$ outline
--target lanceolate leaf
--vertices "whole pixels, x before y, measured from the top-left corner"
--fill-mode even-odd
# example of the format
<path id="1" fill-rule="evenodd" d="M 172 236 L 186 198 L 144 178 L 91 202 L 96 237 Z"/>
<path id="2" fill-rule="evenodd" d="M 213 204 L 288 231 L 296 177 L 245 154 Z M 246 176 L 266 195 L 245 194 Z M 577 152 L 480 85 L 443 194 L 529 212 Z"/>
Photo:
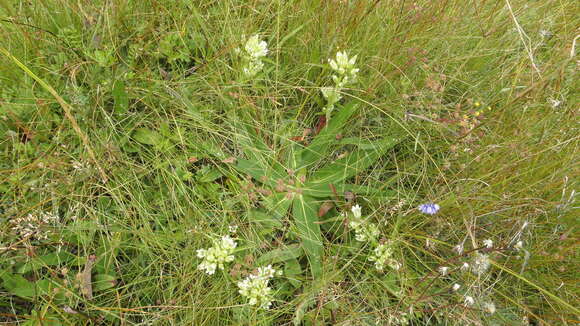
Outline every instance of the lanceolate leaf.
<path id="1" fill-rule="evenodd" d="M 275 185 L 275 180 L 285 177 L 285 169 L 278 161 L 274 151 L 267 146 L 253 128 L 239 124 L 241 133 L 237 135 L 237 140 L 240 144 L 246 157 L 245 159 L 239 158 L 236 167 L 240 171 L 249 175 L 261 182 L 271 185 Z"/>
<path id="2" fill-rule="evenodd" d="M 319 133 L 309 145 L 302 150 L 302 165 L 306 166 L 310 165 L 327 156 L 331 149 L 331 145 L 337 143 L 336 137 L 342 130 L 349 118 L 357 111 L 358 107 L 356 103 L 352 102 L 339 108 L 336 113 L 331 119 L 324 129 Z"/>
<path id="3" fill-rule="evenodd" d="M 271 264 L 283 262 L 289 260 L 298 258 L 302 253 L 302 248 L 297 245 L 288 245 L 290 246 L 275 249 L 266 253 L 259 258 L 258 257 L 257 263 L 260 265 Z"/>
<path id="4" fill-rule="evenodd" d="M 365 170 L 374 163 L 389 149 L 401 140 L 397 138 L 386 138 L 376 142 L 376 148 L 372 150 L 366 150 L 358 149 L 346 155 L 347 156 L 325 166 L 313 174 L 310 179 L 312 184 L 328 184 L 330 183 L 337 184 Z"/>
<path id="5" fill-rule="evenodd" d="M 332 184 L 317 183 L 307 184 L 304 189 L 310 195 L 317 198 L 324 198 L 337 196 L 340 197 L 344 196 L 345 192 L 351 192 L 359 196 L 364 196 L 368 198 L 376 197 L 387 198 L 395 197 L 398 191 L 366 186 L 362 185 L 348 184 L 342 183 Z M 380 185 L 384 188 L 388 183 Z"/>
<path id="6" fill-rule="evenodd" d="M 323 250 L 321 234 L 317 216 L 317 208 L 314 199 L 306 195 L 302 195 L 300 194 L 295 197 L 293 204 L 293 213 L 297 230 L 302 241 L 302 245 L 306 253 L 310 266 L 313 277 L 316 279 L 320 278 L 322 274 L 322 256 Z"/>
<path id="7" fill-rule="evenodd" d="M 114 82 L 113 89 L 112 93 L 114 101 L 114 109 L 116 113 L 124 113 L 128 111 L 129 102 L 127 93 L 125 88 L 125 84 L 122 80 L 118 80 Z"/>

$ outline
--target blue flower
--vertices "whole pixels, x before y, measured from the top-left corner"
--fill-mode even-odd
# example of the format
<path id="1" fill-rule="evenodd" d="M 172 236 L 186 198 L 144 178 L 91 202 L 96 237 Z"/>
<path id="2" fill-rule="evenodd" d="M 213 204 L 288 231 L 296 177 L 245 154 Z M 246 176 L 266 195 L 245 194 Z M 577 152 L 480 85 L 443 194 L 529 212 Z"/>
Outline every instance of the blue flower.
<path id="1" fill-rule="evenodd" d="M 418 208 L 422 213 L 432 215 L 436 214 L 439 211 L 440 207 L 438 204 L 430 203 L 426 203 L 428 204 L 423 204 L 418 207 Z"/>

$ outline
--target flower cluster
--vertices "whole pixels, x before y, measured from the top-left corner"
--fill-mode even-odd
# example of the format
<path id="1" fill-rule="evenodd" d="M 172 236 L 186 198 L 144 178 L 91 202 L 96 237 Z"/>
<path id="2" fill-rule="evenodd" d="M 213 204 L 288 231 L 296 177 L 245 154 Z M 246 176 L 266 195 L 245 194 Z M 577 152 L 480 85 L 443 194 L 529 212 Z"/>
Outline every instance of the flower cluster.
<path id="1" fill-rule="evenodd" d="M 349 225 L 355 232 L 355 239 L 360 242 L 376 242 L 380 234 L 377 226 L 373 223 L 362 219 L 361 207 L 358 205 L 356 205 L 351 208 L 353 214 L 353 218 L 349 224 Z"/>
<path id="2" fill-rule="evenodd" d="M 438 204 L 430 203 L 426 203 L 428 204 L 423 204 L 418 207 L 418 208 L 422 213 L 430 215 L 434 215 L 435 214 L 439 211 L 440 207 Z"/>
<path id="3" fill-rule="evenodd" d="M 394 270 L 398 270 L 402 267 L 401 263 L 392 258 L 394 251 L 394 243 L 391 241 L 386 241 L 382 243 L 379 243 L 380 231 L 376 224 L 362 218 L 362 209 L 358 204 L 350 208 L 353 216 L 349 224 L 349 226 L 355 231 L 355 240 L 362 242 L 367 242 L 374 248 L 371 255 L 368 258 L 369 261 L 374 262 L 375 268 L 379 271 L 384 271 L 385 265 Z"/>
<path id="4" fill-rule="evenodd" d="M 241 69 L 246 77 L 253 77 L 256 75 L 263 69 L 264 65 L 261 58 L 267 55 L 268 53 L 267 43 L 260 39 L 259 35 L 254 35 L 247 40 L 243 50 L 244 67 Z"/>
<path id="5" fill-rule="evenodd" d="M 331 67 L 338 75 L 333 75 L 332 78 L 335 83 L 335 86 L 339 88 L 345 87 L 347 84 L 355 82 L 358 74 L 359 70 L 354 66 L 356 62 L 357 56 L 349 58 L 346 52 L 342 52 L 338 51 L 336 55 L 336 59 L 329 59 L 329 63 Z"/>
<path id="6" fill-rule="evenodd" d="M 372 255 L 367 259 L 370 261 L 374 261 L 376 269 L 380 271 L 384 271 L 385 264 L 394 270 L 400 270 L 401 264 L 392 258 L 393 253 L 393 249 L 392 242 L 388 241 L 378 245 L 374 250 Z"/>
<path id="7" fill-rule="evenodd" d="M 484 274 L 490 267 L 491 263 L 489 258 L 487 254 L 482 254 L 478 252 L 479 253 L 476 253 L 473 259 L 471 266 L 471 270 L 474 274 L 479 275 Z"/>
<path id="8" fill-rule="evenodd" d="M 39 240 L 45 240 L 49 236 L 51 231 L 45 227 L 48 226 L 53 225 L 58 222 L 58 217 L 48 212 L 41 212 L 36 215 L 30 214 L 26 216 L 17 218 L 10 221 L 12 225 L 12 231 L 22 238 L 29 238 Z"/>
<path id="9" fill-rule="evenodd" d="M 233 253 L 235 248 L 236 248 L 237 244 L 230 236 L 224 236 L 218 241 L 214 241 L 214 246 L 210 248 L 206 249 L 201 249 L 197 250 L 197 257 L 203 259 L 202 263 L 198 264 L 198 270 L 204 270 L 207 274 L 211 275 L 215 273 L 216 268 L 223 270 L 225 264 L 233 261 L 234 259 Z"/>
<path id="10" fill-rule="evenodd" d="M 341 90 L 349 84 L 353 83 L 356 81 L 359 70 L 355 65 L 357 56 L 349 58 L 346 52 L 342 52 L 338 51 L 335 59 L 329 59 L 330 66 L 336 74 L 332 76 L 335 85 L 331 87 L 323 87 L 321 90 L 322 94 L 326 100 L 327 104 L 324 110 L 327 116 L 327 121 L 330 116 L 331 111 L 334 109 L 334 105 L 340 101 L 342 97 L 341 94 Z"/>
<path id="11" fill-rule="evenodd" d="M 250 275 L 241 281 L 237 283 L 238 288 L 241 295 L 248 298 L 250 305 L 257 305 L 259 308 L 266 309 L 270 308 L 273 299 L 271 294 L 272 290 L 269 286 L 269 281 L 277 274 L 275 269 L 270 265 L 258 268 L 257 273 Z"/>

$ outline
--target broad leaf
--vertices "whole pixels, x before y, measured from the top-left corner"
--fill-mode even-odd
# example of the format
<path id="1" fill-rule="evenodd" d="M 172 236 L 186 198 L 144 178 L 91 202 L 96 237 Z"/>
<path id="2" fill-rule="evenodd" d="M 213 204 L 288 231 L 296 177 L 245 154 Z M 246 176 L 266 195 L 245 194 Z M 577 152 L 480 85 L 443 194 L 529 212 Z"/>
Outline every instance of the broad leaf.
<path id="1" fill-rule="evenodd" d="M 391 148 L 401 140 L 397 138 L 386 138 L 376 142 L 376 148 L 372 150 L 366 150 L 358 149 L 348 154 L 344 157 L 335 161 L 325 166 L 313 174 L 310 179 L 312 184 L 328 184 L 330 183 L 337 184 L 365 170 L 379 159 L 387 150 Z"/>
<path id="2" fill-rule="evenodd" d="M 93 290 L 96 291 L 101 291 L 114 287 L 117 283 L 117 279 L 118 278 L 113 275 L 105 274 L 98 274 L 94 276 L 93 281 Z"/>
<path id="3" fill-rule="evenodd" d="M 122 80 L 118 80 L 114 82 L 112 93 L 114 101 L 114 111 L 117 113 L 124 113 L 128 111 L 129 102 L 128 97 L 125 88 L 125 84 Z"/>
<path id="4" fill-rule="evenodd" d="M 249 221 L 254 224 L 254 226 L 257 230 L 259 234 L 264 235 L 271 233 L 277 229 L 281 228 L 283 225 L 279 218 L 270 213 L 266 213 L 255 209 L 248 212 L 247 216 Z"/>
<path id="5" fill-rule="evenodd" d="M 317 198 L 324 198 L 337 196 L 342 199 L 346 192 L 351 192 L 356 195 L 360 195 L 369 198 L 391 198 L 397 195 L 397 191 L 393 190 L 388 190 L 361 185 L 341 183 L 335 184 L 309 183 L 305 186 L 304 190 L 310 195 Z M 389 183 L 384 183 L 380 185 L 384 187 Z"/>
<path id="6" fill-rule="evenodd" d="M 276 218 L 281 219 L 286 215 L 292 202 L 291 200 L 286 197 L 286 193 L 274 193 L 264 198 L 262 203 L 267 210 L 272 213 Z"/>
<path id="7" fill-rule="evenodd" d="M 162 135 L 155 131 L 147 128 L 140 128 L 136 130 L 135 131 L 132 136 L 134 139 L 140 143 L 148 145 L 160 145 L 164 138 Z"/>
<path id="8" fill-rule="evenodd" d="M 261 182 L 270 186 L 275 186 L 275 180 L 268 176 L 265 168 L 260 164 L 256 164 L 256 162 L 252 160 L 242 159 L 237 159 L 237 163 L 235 167 L 238 171 L 244 174 L 248 175 L 257 180 Z"/>
<path id="9" fill-rule="evenodd" d="M 257 260 L 257 264 L 261 265 L 278 263 L 298 258 L 302 255 L 302 248 L 297 245 L 289 245 L 289 246 L 272 250 L 264 254 L 259 258 Z"/>
<path id="10" fill-rule="evenodd" d="M 322 274 L 322 256 L 323 252 L 322 239 L 318 222 L 316 205 L 312 197 L 305 195 L 297 195 L 294 200 L 293 205 L 293 213 L 297 230 L 302 242 L 302 245 L 306 253 L 310 266 L 313 277 L 316 279 L 320 278 Z"/>
<path id="11" fill-rule="evenodd" d="M 61 251 L 59 252 L 55 252 L 42 256 L 34 258 L 22 265 L 17 268 L 17 273 L 23 274 L 49 266 L 55 266 L 63 263 L 67 263 L 77 257 L 65 251 Z"/>
<path id="12" fill-rule="evenodd" d="M 292 258 L 286 261 L 285 260 L 284 269 L 284 275 L 289 281 L 292 286 L 296 288 L 300 286 L 302 282 L 298 279 L 296 278 L 303 274 L 302 273 L 302 269 L 299 262 L 296 258 Z"/>
<path id="13" fill-rule="evenodd" d="M 310 144 L 301 151 L 302 160 L 301 164 L 304 166 L 308 166 L 327 156 L 331 149 L 331 145 L 337 143 L 336 137 L 342 130 L 349 118 L 357 111 L 358 107 L 356 103 L 352 102 L 339 108 L 337 113 L 333 116 L 326 126 L 313 140 Z"/>
<path id="14" fill-rule="evenodd" d="M 35 284 L 30 282 L 20 275 L 18 274 L 12 274 L 7 271 L 0 270 L 0 278 L 2 281 L 2 286 L 10 293 L 17 296 L 28 299 L 32 298 L 37 295 L 36 288 Z"/>

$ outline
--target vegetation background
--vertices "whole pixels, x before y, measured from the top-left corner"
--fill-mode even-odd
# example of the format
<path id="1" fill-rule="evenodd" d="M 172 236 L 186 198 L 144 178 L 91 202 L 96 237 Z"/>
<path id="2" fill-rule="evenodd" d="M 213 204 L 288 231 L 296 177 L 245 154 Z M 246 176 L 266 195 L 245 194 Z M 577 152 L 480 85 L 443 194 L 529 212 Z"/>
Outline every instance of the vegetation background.
<path id="1" fill-rule="evenodd" d="M 476 325 L 570 325 L 578 323 L 578 214 L 575 204 L 578 170 L 578 2 L 561 0 L 378 0 L 374 1 L 324 0 L 142 0 L 46 0 L 30 1 L 0 0 L 0 323 L 7 325 Z M 305 178 L 336 162 L 346 164 L 342 188 L 303 200 L 303 211 L 273 204 L 265 185 L 269 167 L 281 165 L 290 181 L 296 167 Z M 356 201 L 367 217 L 378 225 L 384 237 L 398 241 L 395 256 L 403 268 L 380 273 L 367 258 L 365 246 L 352 240 L 340 214 Z M 320 117 L 324 101 L 319 88 L 331 85 L 329 61 L 339 50 L 358 56 L 359 80 L 349 88 L 335 114 L 357 107 L 335 130 Z M 267 311 L 247 306 L 234 282 L 262 263 L 272 263 L 285 274 L 272 282 L 274 305 Z M 212 238 L 227 234 L 230 225 L 238 226 L 236 263 L 210 277 L 197 269 L 196 249 L 210 247 Z M 254 33 L 267 41 L 269 50 L 264 70 L 253 79 L 242 78 L 236 50 Z M 472 259 L 484 239 L 492 239 L 495 247 L 488 251 L 492 266 L 483 276 L 460 272 L 461 261 Z M 334 132 L 308 166 L 290 166 L 296 150 L 307 148 L 323 129 Z M 313 256 L 298 223 L 301 218 L 319 229 L 314 239 L 321 252 Z M 418 212 L 418 204 L 437 202 L 442 208 L 434 217 Z M 373 159 L 364 164 L 347 160 L 354 152 Z M 468 293 L 476 299 L 474 307 L 463 304 Z M 445 276 L 437 272 L 440 266 L 449 266 L 452 272 Z M 466 251 L 459 255 L 452 249 L 463 242 Z M 481 306 L 480 302 L 494 302 L 494 312 Z M 459 292 L 449 290 L 454 283 L 462 284 Z M 398 140 L 382 148 L 383 139 Z M 522 241 L 523 248 L 514 248 L 514 240 Z"/>

